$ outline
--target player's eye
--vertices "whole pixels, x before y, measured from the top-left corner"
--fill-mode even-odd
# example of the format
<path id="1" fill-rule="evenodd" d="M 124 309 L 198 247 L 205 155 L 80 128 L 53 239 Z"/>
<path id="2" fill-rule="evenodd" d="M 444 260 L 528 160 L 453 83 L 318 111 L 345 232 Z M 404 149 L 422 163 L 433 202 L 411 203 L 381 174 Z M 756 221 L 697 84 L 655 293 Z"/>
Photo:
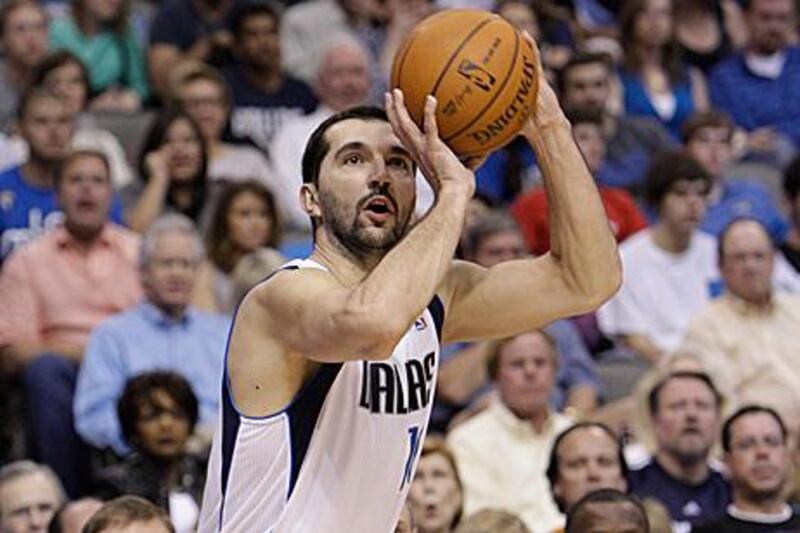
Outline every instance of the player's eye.
<path id="1" fill-rule="evenodd" d="M 360 163 L 364 160 L 363 159 L 359 154 L 350 154 L 345 157 L 344 162 L 347 165 L 355 165 Z"/>
<path id="2" fill-rule="evenodd" d="M 403 170 L 410 170 L 410 164 L 406 159 L 399 157 L 393 157 L 388 160 L 388 165 L 392 167 L 399 168 Z"/>

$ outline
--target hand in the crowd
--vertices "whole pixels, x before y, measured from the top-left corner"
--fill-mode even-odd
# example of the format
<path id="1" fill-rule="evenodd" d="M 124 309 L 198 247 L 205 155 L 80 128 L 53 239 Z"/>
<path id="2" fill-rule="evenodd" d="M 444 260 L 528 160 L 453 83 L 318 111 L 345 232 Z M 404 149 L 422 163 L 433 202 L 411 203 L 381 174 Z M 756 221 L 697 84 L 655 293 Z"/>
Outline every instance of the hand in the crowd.
<path id="1" fill-rule="evenodd" d="M 774 152 L 776 148 L 777 137 L 774 129 L 767 127 L 763 127 L 750 132 L 747 137 L 747 147 L 749 151 L 760 152 Z"/>
<path id="2" fill-rule="evenodd" d="M 147 154 L 145 161 L 145 168 L 151 180 L 169 180 L 169 164 L 170 156 L 168 148 L 169 147 L 164 146 Z"/>
<path id="3" fill-rule="evenodd" d="M 538 77 L 538 91 L 536 99 L 536 104 L 532 114 L 529 119 L 523 127 L 523 135 L 528 136 L 535 133 L 540 128 L 565 121 L 565 116 L 556 95 L 545 76 L 541 61 L 541 55 L 538 47 L 535 41 L 527 32 L 523 32 L 523 37 L 530 45 L 533 51 L 534 60 L 537 65 Z"/>
<path id="4" fill-rule="evenodd" d="M 138 95 L 135 91 L 128 89 L 112 88 L 105 91 L 93 99 L 89 106 L 91 110 L 96 111 L 133 112 L 141 109 L 141 102 Z"/>
<path id="5" fill-rule="evenodd" d="M 424 133 L 412 120 L 405 106 L 402 91 L 395 89 L 386 95 L 386 110 L 395 133 L 409 151 L 433 189 L 438 192 L 444 187 L 452 186 L 464 189 L 471 198 L 476 185 L 474 175 L 439 137 L 435 114 L 437 102 L 433 96 L 427 96 L 424 112 Z"/>

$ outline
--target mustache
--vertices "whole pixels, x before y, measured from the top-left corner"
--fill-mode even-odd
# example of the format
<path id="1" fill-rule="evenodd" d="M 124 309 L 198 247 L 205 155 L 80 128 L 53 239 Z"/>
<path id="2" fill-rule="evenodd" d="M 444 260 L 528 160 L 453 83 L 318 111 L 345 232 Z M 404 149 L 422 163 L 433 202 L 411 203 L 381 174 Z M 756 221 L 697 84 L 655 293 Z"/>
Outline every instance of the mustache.
<path id="1" fill-rule="evenodd" d="M 384 184 L 374 189 L 360 200 L 359 199 L 358 206 L 359 210 L 361 209 L 373 199 L 379 196 L 385 197 L 392 206 L 394 212 L 398 214 L 398 206 L 395 199 L 388 189 L 388 184 Z"/>

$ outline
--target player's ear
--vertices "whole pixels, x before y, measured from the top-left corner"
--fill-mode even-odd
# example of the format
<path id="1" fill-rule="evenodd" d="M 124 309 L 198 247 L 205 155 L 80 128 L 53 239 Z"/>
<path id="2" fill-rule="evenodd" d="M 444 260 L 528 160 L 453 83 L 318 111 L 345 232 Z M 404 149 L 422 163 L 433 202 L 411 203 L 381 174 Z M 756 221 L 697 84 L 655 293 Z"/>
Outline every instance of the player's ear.
<path id="1" fill-rule="evenodd" d="M 315 185 L 310 183 L 304 183 L 300 190 L 300 201 L 304 211 L 312 218 L 317 218 L 321 216 L 321 210 L 318 199 L 318 193 Z"/>

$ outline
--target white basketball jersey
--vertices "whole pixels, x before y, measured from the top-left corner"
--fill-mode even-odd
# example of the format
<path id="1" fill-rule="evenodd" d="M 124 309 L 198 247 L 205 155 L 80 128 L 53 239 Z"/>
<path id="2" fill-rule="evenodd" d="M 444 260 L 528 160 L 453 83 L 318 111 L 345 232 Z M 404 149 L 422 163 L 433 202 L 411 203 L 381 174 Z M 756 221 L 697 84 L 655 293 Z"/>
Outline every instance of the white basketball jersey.
<path id="1" fill-rule="evenodd" d="M 224 381 L 220 424 L 214 438 L 200 520 L 199 532 L 284 533 L 389 533 L 393 531 L 411 482 L 427 427 L 434 396 L 444 309 L 438 297 L 434 297 L 427 309 L 418 317 L 398 344 L 390 358 L 383 361 L 355 361 L 323 365 L 282 412 L 259 418 L 247 417 L 237 411 L 230 393 L 227 372 Z M 309 259 L 289 263 L 285 268 L 324 268 Z"/>

